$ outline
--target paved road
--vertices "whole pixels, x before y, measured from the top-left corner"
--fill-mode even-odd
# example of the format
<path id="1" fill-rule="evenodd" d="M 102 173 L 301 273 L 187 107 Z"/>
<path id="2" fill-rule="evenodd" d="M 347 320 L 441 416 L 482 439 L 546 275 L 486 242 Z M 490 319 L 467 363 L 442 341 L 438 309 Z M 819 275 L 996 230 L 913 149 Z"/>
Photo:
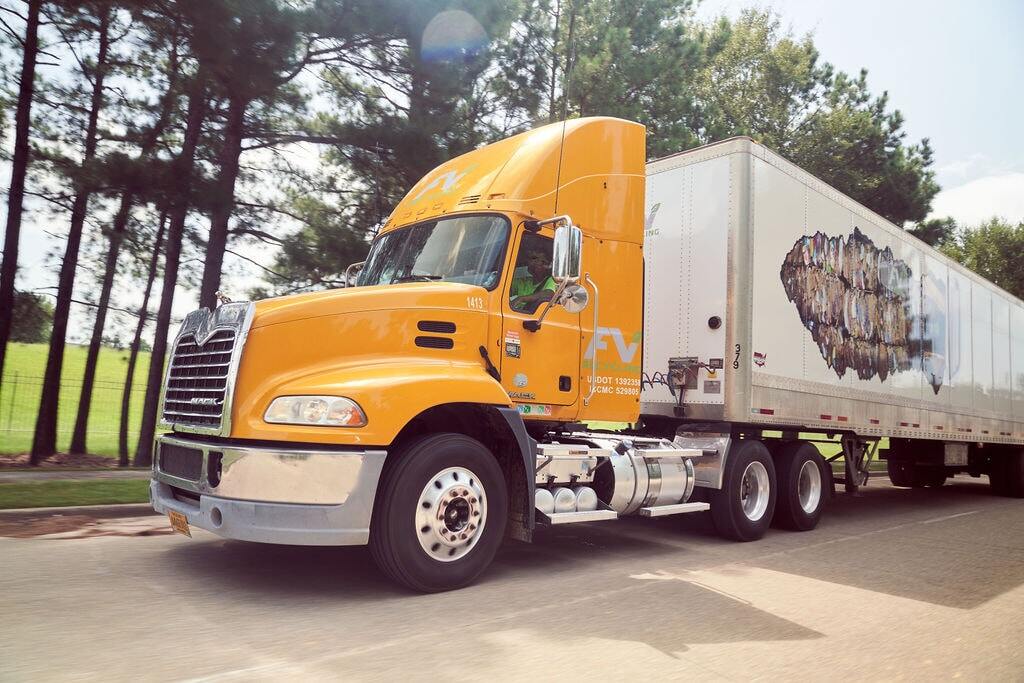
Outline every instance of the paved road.
<path id="1" fill-rule="evenodd" d="M 735 544 L 716 539 L 704 515 L 571 526 L 542 532 L 534 545 L 509 544 L 480 584 L 456 593 L 426 596 L 406 594 L 380 578 L 363 548 L 307 549 L 228 542 L 198 531 L 192 540 L 178 536 L 102 536 L 102 523 L 82 538 L 0 539 L 0 680 L 344 680 L 509 679 L 665 679 L 747 680 L 752 678 L 829 680 L 954 678 L 1008 680 L 1024 677 L 1024 502 L 990 496 L 986 484 L 959 478 L 942 490 L 898 491 L 876 481 L 862 498 L 839 497 L 818 529 L 810 533 L 772 532 L 759 543 Z M 148 533 L 163 521 L 147 518 L 108 523 L 109 533 Z"/>

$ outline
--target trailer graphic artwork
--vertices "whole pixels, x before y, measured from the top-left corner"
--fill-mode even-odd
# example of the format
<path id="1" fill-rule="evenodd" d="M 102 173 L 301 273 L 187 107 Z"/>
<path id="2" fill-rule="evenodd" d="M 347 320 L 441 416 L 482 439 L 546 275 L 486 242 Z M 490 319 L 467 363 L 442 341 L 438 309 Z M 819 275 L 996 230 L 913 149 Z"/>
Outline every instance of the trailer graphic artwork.
<path id="1" fill-rule="evenodd" d="M 942 356 L 934 353 L 933 343 L 927 340 L 922 343 L 915 339 L 911 292 L 915 283 L 912 268 L 895 257 L 890 247 L 880 250 L 856 226 L 851 235 L 831 237 L 820 231 L 798 239 L 783 260 L 780 275 L 788 298 L 796 307 L 802 322 L 809 331 L 827 365 L 841 378 L 852 368 L 859 378 L 866 380 L 878 376 L 882 382 L 892 374 L 910 370 L 916 365 L 923 368 L 934 391 L 938 393 L 943 377 Z M 944 339 L 942 307 L 928 295 L 925 307 L 939 309 L 926 316 L 926 337 Z"/>

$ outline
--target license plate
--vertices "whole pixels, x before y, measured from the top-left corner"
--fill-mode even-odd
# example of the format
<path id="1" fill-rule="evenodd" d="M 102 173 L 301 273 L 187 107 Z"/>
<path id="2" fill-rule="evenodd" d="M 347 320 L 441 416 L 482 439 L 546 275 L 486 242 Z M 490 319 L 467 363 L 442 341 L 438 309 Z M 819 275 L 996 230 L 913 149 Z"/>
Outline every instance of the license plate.
<path id="1" fill-rule="evenodd" d="M 184 514 L 176 511 L 169 511 L 168 514 L 170 524 L 174 532 L 187 536 L 191 538 L 191 534 L 187 518 Z"/>

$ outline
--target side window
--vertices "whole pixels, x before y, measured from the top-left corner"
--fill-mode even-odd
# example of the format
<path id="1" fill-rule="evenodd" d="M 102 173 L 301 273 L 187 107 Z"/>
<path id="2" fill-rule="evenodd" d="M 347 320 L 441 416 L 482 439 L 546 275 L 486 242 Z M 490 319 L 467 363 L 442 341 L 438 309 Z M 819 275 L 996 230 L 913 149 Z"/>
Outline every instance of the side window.
<path id="1" fill-rule="evenodd" d="M 522 238 L 516 260 L 510 296 L 510 305 L 513 310 L 526 313 L 534 313 L 541 304 L 550 300 L 556 289 L 556 285 L 551 275 L 553 240 L 535 233 L 525 233 Z"/>

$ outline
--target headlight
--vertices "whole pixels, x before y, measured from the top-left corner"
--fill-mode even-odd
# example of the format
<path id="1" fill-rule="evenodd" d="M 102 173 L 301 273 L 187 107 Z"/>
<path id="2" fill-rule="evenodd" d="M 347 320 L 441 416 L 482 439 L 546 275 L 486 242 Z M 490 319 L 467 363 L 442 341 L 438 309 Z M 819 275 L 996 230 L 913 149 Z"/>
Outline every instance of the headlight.
<path id="1" fill-rule="evenodd" d="M 329 396 L 282 396 L 274 399 L 264 414 L 264 420 L 269 423 L 352 427 L 361 427 L 366 425 L 367 419 L 358 404 L 348 398 Z"/>

